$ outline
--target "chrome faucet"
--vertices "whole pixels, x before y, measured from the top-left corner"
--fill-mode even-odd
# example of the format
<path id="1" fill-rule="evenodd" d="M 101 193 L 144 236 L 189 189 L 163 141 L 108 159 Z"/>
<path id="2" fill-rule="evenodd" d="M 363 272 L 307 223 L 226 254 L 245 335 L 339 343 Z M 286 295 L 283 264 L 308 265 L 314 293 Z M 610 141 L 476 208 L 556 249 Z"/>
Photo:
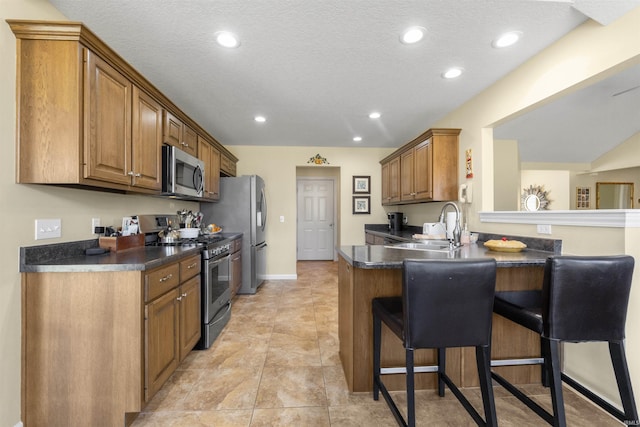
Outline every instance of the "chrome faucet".
<path id="1" fill-rule="evenodd" d="M 461 237 L 460 216 L 460 212 L 458 206 L 453 202 L 446 202 L 442 208 L 439 219 L 439 222 L 445 224 L 445 229 L 446 231 L 445 213 L 448 206 L 452 206 L 454 208 L 456 215 L 455 226 L 452 232 L 453 240 L 452 242 L 454 247 L 459 247 L 461 244 Z"/>

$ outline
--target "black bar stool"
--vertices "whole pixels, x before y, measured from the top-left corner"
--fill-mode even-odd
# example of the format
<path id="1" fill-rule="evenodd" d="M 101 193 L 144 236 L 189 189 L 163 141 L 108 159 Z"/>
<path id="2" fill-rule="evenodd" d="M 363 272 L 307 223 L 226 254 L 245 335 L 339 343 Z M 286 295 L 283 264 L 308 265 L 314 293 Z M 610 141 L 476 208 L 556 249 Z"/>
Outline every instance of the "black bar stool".
<path id="1" fill-rule="evenodd" d="M 447 385 L 478 425 L 493 426 L 497 424 L 490 370 L 490 347 L 492 310 L 494 299 L 496 272 L 496 263 L 493 259 L 466 260 L 404 260 L 402 297 L 375 298 L 372 302 L 374 334 L 373 398 L 378 401 L 380 390 L 400 426 L 415 426 L 414 372 L 438 372 L 438 394 L 444 397 L 444 385 Z M 445 373 L 446 347 L 472 347 L 476 348 L 476 358 L 485 415 L 485 421 Z M 381 327 L 383 321 L 403 342 L 406 353 L 406 364 L 404 368 L 381 368 L 380 354 L 381 348 Z M 381 379 L 381 373 L 406 373 L 407 403 L 408 422 L 402 416 Z M 414 367 L 413 350 L 422 348 L 436 348 L 438 365 L 430 367 Z"/>
<path id="2" fill-rule="evenodd" d="M 625 324 L 634 263 L 633 256 L 555 256 L 547 259 L 544 272 L 543 287 L 541 291 L 514 291 L 496 292 L 494 312 L 516 323 L 541 334 L 541 347 L 544 360 L 543 383 L 548 382 L 551 389 L 553 415 L 547 411 L 498 374 L 491 372 L 494 379 L 551 425 L 566 426 L 562 387 L 562 380 L 623 422 L 638 424 L 638 415 L 632 389 L 624 348 Z M 608 342 L 612 362 L 623 407 L 621 411 L 560 371 L 560 345 L 561 341 L 574 342 L 590 342 L 597 341 Z"/>

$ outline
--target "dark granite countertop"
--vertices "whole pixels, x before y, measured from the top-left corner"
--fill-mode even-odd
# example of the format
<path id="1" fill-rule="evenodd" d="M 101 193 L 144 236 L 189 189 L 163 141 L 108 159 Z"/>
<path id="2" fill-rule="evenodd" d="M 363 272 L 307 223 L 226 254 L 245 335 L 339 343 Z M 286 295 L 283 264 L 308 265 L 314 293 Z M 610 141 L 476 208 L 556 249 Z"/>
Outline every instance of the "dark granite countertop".
<path id="1" fill-rule="evenodd" d="M 143 246 L 117 252 L 110 252 L 99 255 L 85 255 L 85 249 L 98 247 L 98 239 L 27 247 L 20 247 L 20 272 L 87 272 L 110 271 L 142 271 L 152 269 L 200 253 L 202 247 L 196 246 Z M 242 237 L 242 233 L 224 233 L 220 235 L 229 241 Z"/>
<path id="2" fill-rule="evenodd" d="M 370 269 L 390 269 L 401 268 L 403 259 L 449 259 L 482 258 L 490 257 L 496 259 L 499 267 L 518 267 L 544 265 L 546 258 L 552 255 L 561 253 L 561 240 L 553 239 L 544 239 L 516 236 L 506 236 L 477 232 L 479 238 L 478 243 L 464 246 L 454 251 L 441 252 L 387 248 L 383 245 L 349 246 L 343 246 L 339 248 L 340 255 L 350 264 L 357 268 Z M 393 233 L 389 232 L 386 224 L 367 224 L 364 231 L 402 241 L 411 241 L 414 234 L 423 232 L 421 227 L 409 226 Z M 502 237 L 523 241 L 528 246 L 523 251 L 514 253 L 490 251 L 482 245 L 484 241 L 501 239 Z"/>

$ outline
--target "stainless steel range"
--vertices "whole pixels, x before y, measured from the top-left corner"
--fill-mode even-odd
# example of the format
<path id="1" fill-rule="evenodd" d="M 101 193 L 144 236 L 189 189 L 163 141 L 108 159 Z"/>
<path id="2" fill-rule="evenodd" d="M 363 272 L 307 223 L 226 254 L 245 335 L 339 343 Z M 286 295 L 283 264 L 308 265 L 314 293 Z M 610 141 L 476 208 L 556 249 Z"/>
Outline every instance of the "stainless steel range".
<path id="1" fill-rule="evenodd" d="M 179 224 L 179 215 L 138 215 L 140 231 L 145 234 L 145 245 L 165 245 L 178 246 L 194 245 L 201 248 L 201 296 L 202 330 L 201 339 L 195 348 L 200 349 L 205 349 L 209 348 L 222 331 L 230 319 L 231 308 L 230 272 L 229 249 L 229 240 L 219 235 L 201 235 L 193 239 L 164 239 L 159 235 L 166 235 L 166 231 L 170 224 Z"/>

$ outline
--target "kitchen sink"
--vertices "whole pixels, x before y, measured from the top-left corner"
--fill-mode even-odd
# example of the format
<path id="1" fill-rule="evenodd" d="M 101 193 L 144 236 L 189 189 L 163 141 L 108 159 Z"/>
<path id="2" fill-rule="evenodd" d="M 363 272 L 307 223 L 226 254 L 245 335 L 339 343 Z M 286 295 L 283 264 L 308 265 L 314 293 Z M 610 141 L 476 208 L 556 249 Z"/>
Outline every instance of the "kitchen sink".
<path id="1" fill-rule="evenodd" d="M 405 242 L 388 245 L 385 245 L 386 248 L 396 249 L 415 250 L 428 251 L 445 252 L 454 251 L 459 249 L 459 247 L 450 249 L 450 245 L 448 241 L 444 240 L 425 240 L 427 241 L 413 242 Z"/>

